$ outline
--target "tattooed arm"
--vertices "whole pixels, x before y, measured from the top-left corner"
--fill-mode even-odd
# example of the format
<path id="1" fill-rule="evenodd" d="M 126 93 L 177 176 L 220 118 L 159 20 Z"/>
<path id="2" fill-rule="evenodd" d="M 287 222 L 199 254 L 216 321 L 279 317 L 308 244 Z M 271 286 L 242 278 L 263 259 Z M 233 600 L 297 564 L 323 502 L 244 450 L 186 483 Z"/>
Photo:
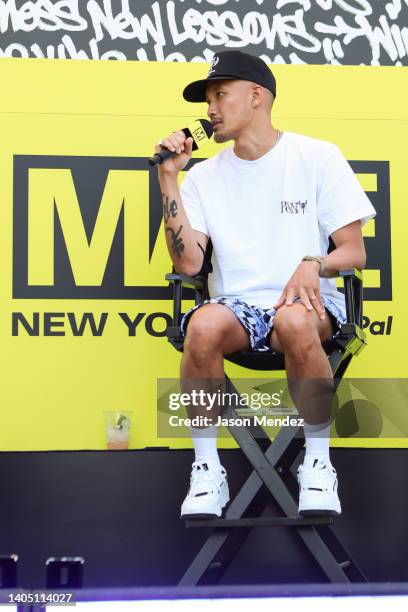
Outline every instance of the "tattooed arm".
<path id="1" fill-rule="evenodd" d="M 167 177 L 160 176 L 160 183 L 162 194 L 162 200 L 164 227 L 168 250 L 176 271 L 191 275 L 197 274 L 201 268 L 203 261 L 203 254 L 205 250 L 208 239 L 206 235 L 196 230 L 192 229 L 183 205 L 178 187 L 177 178 Z"/>
<path id="2" fill-rule="evenodd" d="M 186 140 L 183 132 L 177 132 L 162 141 L 164 146 L 172 150 L 176 151 L 176 155 L 166 161 L 159 166 L 158 175 L 161 189 L 164 227 L 168 250 L 176 271 L 191 275 L 197 274 L 201 268 L 203 261 L 203 254 L 205 250 L 208 238 L 204 233 L 192 229 L 183 205 L 178 185 L 178 174 L 187 164 L 191 157 L 192 147 L 192 138 Z M 159 144 L 155 151 L 161 150 Z"/>

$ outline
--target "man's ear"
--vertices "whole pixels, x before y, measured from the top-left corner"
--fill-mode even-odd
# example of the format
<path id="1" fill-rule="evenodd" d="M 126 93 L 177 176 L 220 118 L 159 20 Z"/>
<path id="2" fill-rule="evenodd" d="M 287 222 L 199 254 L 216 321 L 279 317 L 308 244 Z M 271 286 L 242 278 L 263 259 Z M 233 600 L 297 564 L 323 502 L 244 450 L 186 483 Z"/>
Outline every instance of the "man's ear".
<path id="1" fill-rule="evenodd" d="M 252 98 L 251 102 L 253 107 L 255 108 L 259 106 L 260 106 L 261 103 L 263 98 L 263 89 L 261 86 L 254 84 L 252 87 Z"/>

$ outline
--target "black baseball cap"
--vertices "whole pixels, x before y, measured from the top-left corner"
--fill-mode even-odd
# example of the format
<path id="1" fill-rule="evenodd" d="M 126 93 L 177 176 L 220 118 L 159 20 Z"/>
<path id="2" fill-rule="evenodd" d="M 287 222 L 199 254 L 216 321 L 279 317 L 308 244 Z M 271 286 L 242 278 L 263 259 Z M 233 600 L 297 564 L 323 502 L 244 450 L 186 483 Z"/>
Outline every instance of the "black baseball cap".
<path id="1" fill-rule="evenodd" d="M 205 102 L 206 98 L 206 88 L 208 83 L 217 80 L 245 80 L 257 83 L 270 90 L 276 98 L 276 81 L 274 76 L 268 66 L 262 59 L 240 51 L 229 50 L 216 53 L 213 58 L 211 67 L 209 72 L 207 78 L 193 82 L 186 86 L 183 92 L 183 96 L 187 101 L 194 102 Z"/>

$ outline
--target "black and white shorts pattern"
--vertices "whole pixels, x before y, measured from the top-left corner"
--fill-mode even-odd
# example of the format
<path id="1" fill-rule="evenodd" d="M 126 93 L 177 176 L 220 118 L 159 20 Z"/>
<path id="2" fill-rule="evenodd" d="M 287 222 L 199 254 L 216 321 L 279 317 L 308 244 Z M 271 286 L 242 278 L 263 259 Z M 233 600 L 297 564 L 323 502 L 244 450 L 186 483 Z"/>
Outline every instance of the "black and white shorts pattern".
<path id="1" fill-rule="evenodd" d="M 265 309 L 259 306 L 251 306 L 240 299 L 224 296 L 208 299 L 190 309 L 183 317 L 181 323 L 181 333 L 185 338 L 188 322 L 193 312 L 202 306 L 210 303 L 223 305 L 232 310 L 247 332 L 249 337 L 250 345 L 253 351 L 267 351 L 271 350 L 269 342 L 273 326 L 273 320 L 276 313 L 275 308 Z M 341 310 L 333 300 L 326 296 L 321 295 L 321 299 L 327 311 L 334 326 L 334 335 L 340 331 L 340 325 L 346 322 L 346 318 Z M 299 297 L 294 301 L 300 301 Z"/>

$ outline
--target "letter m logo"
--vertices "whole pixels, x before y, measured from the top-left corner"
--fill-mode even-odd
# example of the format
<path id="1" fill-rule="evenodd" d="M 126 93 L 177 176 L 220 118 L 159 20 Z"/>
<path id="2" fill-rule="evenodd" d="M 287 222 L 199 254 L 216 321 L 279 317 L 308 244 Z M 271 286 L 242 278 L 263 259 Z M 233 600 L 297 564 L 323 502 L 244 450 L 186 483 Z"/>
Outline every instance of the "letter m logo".
<path id="1" fill-rule="evenodd" d="M 161 199 L 156 173 L 148 173 L 147 158 L 32 156 L 14 156 L 13 292 L 13 298 L 149 299 L 168 299 L 170 295 L 163 276 L 171 265 L 164 240 L 157 240 L 161 222 Z"/>

